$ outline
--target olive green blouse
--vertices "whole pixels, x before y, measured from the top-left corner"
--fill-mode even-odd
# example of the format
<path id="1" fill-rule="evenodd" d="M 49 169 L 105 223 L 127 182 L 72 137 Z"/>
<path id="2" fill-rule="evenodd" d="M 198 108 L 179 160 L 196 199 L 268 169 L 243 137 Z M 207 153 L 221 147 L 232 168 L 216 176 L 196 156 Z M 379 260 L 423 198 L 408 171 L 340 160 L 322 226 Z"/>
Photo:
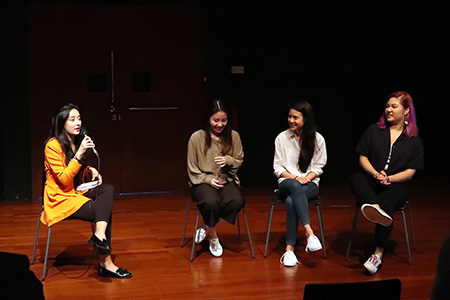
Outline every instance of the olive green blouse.
<path id="1" fill-rule="evenodd" d="M 205 183 L 210 184 L 212 179 L 218 179 L 220 184 L 234 181 L 239 185 L 240 183 L 237 174 L 238 169 L 242 164 L 244 155 L 240 137 L 236 131 L 232 130 L 232 146 L 229 152 L 224 155 L 222 152 L 222 146 L 220 142 L 212 138 L 210 149 L 204 154 L 205 144 L 205 135 L 207 134 L 205 130 L 198 130 L 192 134 L 188 142 L 187 159 L 187 168 L 189 180 L 191 185 L 195 185 Z M 221 168 L 213 161 L 216 156 L 224 156 L 227 164 Z"/>

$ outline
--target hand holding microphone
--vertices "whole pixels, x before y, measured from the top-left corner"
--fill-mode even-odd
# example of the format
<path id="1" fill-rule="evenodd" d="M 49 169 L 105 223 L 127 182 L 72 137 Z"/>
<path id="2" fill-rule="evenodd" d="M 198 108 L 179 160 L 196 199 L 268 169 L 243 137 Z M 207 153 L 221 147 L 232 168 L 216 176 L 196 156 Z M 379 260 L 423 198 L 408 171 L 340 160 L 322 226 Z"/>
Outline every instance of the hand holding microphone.
<path id="1" fill-rule="evenodd" d="M 88 147 L 91 148 L 95 155 L 98 157 L 99 155 L 96 149 L 95 150 L 95 145 L 91 138 L 88 136 L 86 132 L 83 132 L 84 138 L 84 140 L 83 141 L 87 139 L 92 143 L 92 147 Z"/>
<path id="2" fill-rule="evenodd" d="M 100 168 L 100 158 L 98 153 L 95 148 L 95 145 L 92 139 L 88 136 L 86 132 L 83 132 L 83 139 L 75 155 L 75 158 L 79 163 L 81 158 L 88 149 L 92 149 L 92 150 L 97 157 L 98 161 L 98 170 L 88 165 L 88 171 L 92 177 L 91 181 L 80 185 L 76 189 L 80 191 L 83 191 L 94 188 L 97 186 L 102 184 L 102 177 L 99 172 Z"/>
<path id="3" fill-rule="evenodd" d="M 81 158 L 85 153 L 88 149 L 92 149 L 95 155 L 96 154 L 98 157 L 98 152 L 96 151 L 94 142 L 93 141 L 86 133 L 87 132 L 83 132 L 84 137 L 75 155 L 75 159 L 79 161 L 81 160 Z"/>

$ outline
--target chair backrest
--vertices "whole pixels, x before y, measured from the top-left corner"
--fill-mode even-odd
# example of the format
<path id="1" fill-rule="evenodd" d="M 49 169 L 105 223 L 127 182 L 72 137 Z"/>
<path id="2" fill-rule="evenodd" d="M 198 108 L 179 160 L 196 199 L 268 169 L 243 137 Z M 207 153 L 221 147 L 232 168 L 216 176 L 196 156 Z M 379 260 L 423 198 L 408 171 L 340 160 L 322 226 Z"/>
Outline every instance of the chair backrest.
<path id="1" fill-rule="evenodd" d="M 304 289 L 303 300 L 326 300 L 333 299 L 360 300 L 400 300 L 401 290 L 401 281 L 398 279 L 389 279 L 385 280 L 360 282 L 330 283 L 314 283 L 306 284 Z"/>
<path id="2" fill-rule="evenodd" d="M 276 205 L 279 205 L 284 204 L 285 201 L 288 195 L 280 192 L 279 189 L 275 189 L 274 192 L 274 194 L 272 198 L 272 203 Z"/>

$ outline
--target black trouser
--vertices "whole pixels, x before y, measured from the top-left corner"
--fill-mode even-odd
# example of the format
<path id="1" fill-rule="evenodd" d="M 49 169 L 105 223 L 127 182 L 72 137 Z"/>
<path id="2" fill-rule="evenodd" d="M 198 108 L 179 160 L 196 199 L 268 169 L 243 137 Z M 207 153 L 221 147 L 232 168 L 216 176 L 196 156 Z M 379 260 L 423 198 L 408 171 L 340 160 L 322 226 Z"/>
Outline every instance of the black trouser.
<path id="1" fill-rule="evenodd" d="M 351 179 L 352 189 L 360 205 L 367 203 L 372 204 L 378 204 L 382 210 L 384 210 L 387 214 L 393 218 L 394 212 L 406 202 L 407 198 L 407 188 L 405 183 L 392 183 L 389 185 L 383 185 L 377 180 L 367 174 L 362 172 L 359 172 L 352 175 Z M 392 230 L 393 224 L 387 227 L 376 223 L 375 230 L 375 246 L 378 247 L 385 248 Z"/>
<path id="2" fill-rule="evenodd" d="M 225 184 L 223 188 L 217 189 L 208 184 L 204 184 L 194 185 L 191 189 L 192 198 L 197 204 L 197 206 L 203 218 L 204 224 L 210 227 L 215 227 L 219 220 L 221 218 L 230 223 L 230 224 L 234 224 L 238 213 L 244 206 L 244 200 L 240 190 L 234 181 L 229 183 Z"/>
<path id="3" fill-rule="evenodd" d="M 93 222 L 104 221 L 108 223 L 107 228 L 105 234 L 109 242 L 111 242 L 111 226 L 113 205 L 113 201 L 114 187 L 111 185 L 103 184 L 90 190 L 83 195 L 91 199 L 91 201 L 86 202 L 82 207 L 67 219 L 77 219 L 85 221 Z"/>

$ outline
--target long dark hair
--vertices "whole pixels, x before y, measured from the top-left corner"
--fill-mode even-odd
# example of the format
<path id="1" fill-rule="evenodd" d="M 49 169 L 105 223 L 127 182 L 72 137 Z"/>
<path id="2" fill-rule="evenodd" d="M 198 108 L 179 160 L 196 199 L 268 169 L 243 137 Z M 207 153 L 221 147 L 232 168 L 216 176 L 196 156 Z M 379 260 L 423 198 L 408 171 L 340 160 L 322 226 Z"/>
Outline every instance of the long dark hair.
<path id="1" fill-rule="evenodd" d="M 300 142 L 301 149 L 298 164 L 301 171 L 305 173 L 312 159 L 316 145 L 316 139 L 315 137 L 317 128 L 314 113 L 312 107 L 309 102 L 303 100 L 298 101 L 292 101 L 289 105 L 289 109 L 293 109 L 302 113 L 303 117 L 304 123 L 302 130 Z"/>
<path id="2" fill-rule="evenodd" d="M 219 135 L 221 138 L 222 151 L 222 155 L 226 155 L 231 149 L 232 143 L 232 129 L 230 123 L 230 116 L 223 104 L 221 100 L 215 99 L 212 102 L 211 109 L 209 112 L 207 119 L 207 123 L 205 129 L 206 133 L 205 138 L 205 145 L 204 149 L 205 154 L 210 149 L 211 145 L 211 129 L 210 120 L 211 116 L 220 111 L 223 111 L 227 116 L 228 121 L 227 124 L 223 130 Z"/>
<path id="3" fill-rule="evenodd" d="M 71 142 L 70 138 L 65 129 L 65 124 L 67 120 L 72 109 L 76 109 L 81 114 L 79 107 L 71 103 L 69 103 L 59 108 L 56 114 L 52 119 L 52 130 L 51 135 L 49 139 L 54 138 L 58 140 L 61 145 L 62 149 L 66 156 L 65 162 L 67 166 L 71 160 L 75 154 L 71 146 Z M 80 135 L 74 136 L 75 152 L 80 145 L 83 138 L 83 134 L 78 134 Z M 79 132 L 84 132 L 83 126 Z"/>

